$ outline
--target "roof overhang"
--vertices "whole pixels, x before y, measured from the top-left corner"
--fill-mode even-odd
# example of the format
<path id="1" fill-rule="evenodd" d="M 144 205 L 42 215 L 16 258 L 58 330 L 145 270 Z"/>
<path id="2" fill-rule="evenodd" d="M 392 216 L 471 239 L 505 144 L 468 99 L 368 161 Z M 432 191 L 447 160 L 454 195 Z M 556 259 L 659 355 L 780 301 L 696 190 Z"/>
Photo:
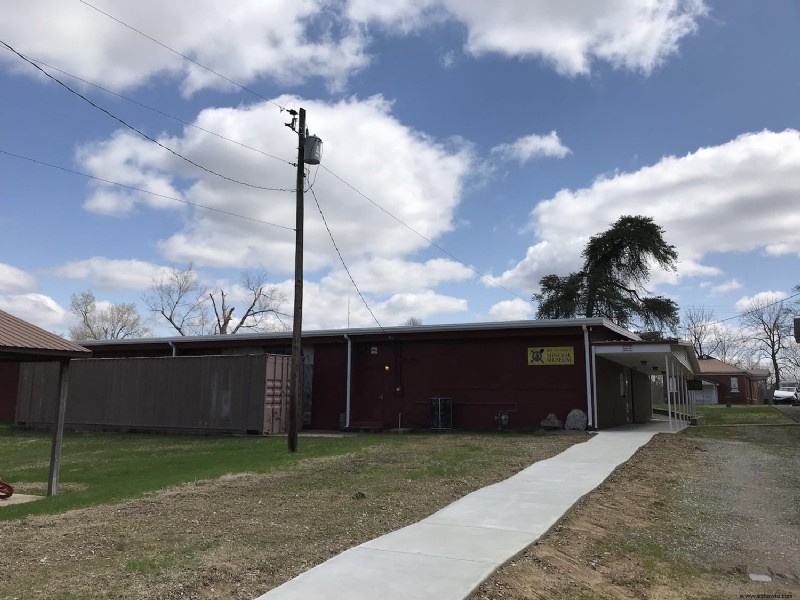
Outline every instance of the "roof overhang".
<path id="1" fill-rule="evenodd" d="M 526 329 L 535 330 L 551 328 L 562 328 L 603 327 L 633 342 L 641 340 L 638 335 L 623 328 L 604 318 L 582 318 L 578 319 L 550 319 L 498 322 L 387 327 L 383 328 L 358 328 L 327 330 L 307 330 L 302 332 L 302 338 L 341 338 L 346 335 L 352 338 L 382 335 L 396 337 L 412 334 L 438 334 L 458 332 L 497 331 L 521 331 Z M 234 345 L 238 342 L 275 341 L 283 340 L 291 343 L 292 332 L 262 332 L 256 333 L 229 335 L 181 336 L 154 338 L 133 338 L 82 342 L 86 347 L 97 348 L 113 346 L 146 345 L 190 345 L 211 342 L 215 344 Z"/>
<path id="2" fill-rule="evenodd" d="M 65 361 L 74 358 L 88 358 L 92 355 L 90 350 L 79 351 L 64 351 L 30 348 L 0 347 L 0 362 L 48 362 Z"/>
<path id="3" fill-rule="evenodd" d="M 90 356 L 91 351 L 76 343 L 65 339 L 4 311 L 0 310 L 0 361 L 65 361 L 73 358 Z"/>
<path id="4" fill-rule="evenodd" d="M 699 366 L 693 350 L 690 344 L 669 342 L 632 342 L 628 343 L 608 342 L 601 342 L 593 345 L 593 352 L 597 355 L 629 368 L 648 375 L 657 375 L 667 370 L 667 362 L 671 360 L 678 363 L 693 374 L 699 373 Z"/>

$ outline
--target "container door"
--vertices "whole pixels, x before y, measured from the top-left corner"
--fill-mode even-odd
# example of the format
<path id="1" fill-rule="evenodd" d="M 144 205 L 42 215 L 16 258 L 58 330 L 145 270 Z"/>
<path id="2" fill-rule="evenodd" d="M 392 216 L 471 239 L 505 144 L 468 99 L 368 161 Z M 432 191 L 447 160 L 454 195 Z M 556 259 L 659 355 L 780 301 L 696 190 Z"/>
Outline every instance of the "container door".
<path id="1" fill-rule="evenodd" d="M 288 424 L 287 420 L 290 386 L 291 358 L 286 356 L 266 355 L 267 362 L 264 407 L 264 422 L 263 433 L 267 434 L 274 433 L 286 433 Z"/>

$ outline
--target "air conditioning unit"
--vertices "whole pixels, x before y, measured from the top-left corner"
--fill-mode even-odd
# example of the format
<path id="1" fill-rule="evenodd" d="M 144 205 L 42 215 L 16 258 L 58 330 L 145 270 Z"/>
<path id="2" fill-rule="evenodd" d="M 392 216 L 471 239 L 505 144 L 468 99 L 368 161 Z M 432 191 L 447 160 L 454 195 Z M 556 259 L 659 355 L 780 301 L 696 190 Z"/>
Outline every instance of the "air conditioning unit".
<path id="1" fill-rule="evenodd" d="M 438 430 L 453 429 L 452 398 L 440 398 L 431 398 L 431 429 Z"/>

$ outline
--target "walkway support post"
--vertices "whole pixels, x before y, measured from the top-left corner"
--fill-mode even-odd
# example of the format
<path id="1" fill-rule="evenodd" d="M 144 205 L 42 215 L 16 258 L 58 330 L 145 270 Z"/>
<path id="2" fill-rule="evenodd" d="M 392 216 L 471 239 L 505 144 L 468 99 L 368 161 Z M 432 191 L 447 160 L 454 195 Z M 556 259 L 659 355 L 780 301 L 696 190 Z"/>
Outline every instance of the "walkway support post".
<path id="1" fill-rule="evenodd" d="M 598 404 L 597 399 L 597 380 L 596 357 L 595 347 L 592 347 L 592 367 L 593 389 L 593 396 L 592 394 L 593 401 L 591 409 L 592 408 L 593 420 L 591 414 L 589 417 L 589 421 L 594 427 L 596 429 L 598 428 L 597 407 Z"/>
<path id="2" fill-rule="evenodd" d="M 587 325 L 582 325 L 584 341 L 585 367 L 587 403 L 587 412 L 588 426 L 593 426 L 592 403 L 592 380 L 591 378 L 592 372 L 590 364 L 590 346 Z"/>
<path id="3" fill-rule="evenodd" d="M 668 412 L 670 432 L 673 432 L 673 419 L 671 398 L 670 387 L 670 373 L 669 356 L 665 354 L 665 360 L 664 385 L 666 396 L 668 408 Z"/>

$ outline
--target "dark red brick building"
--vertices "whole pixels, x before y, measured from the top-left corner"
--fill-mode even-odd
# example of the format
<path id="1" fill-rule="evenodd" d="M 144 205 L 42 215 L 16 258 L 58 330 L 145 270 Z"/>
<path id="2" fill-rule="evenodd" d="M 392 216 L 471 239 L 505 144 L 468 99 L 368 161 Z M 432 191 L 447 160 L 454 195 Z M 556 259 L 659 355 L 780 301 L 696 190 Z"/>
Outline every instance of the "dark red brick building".
<path id="1" fill-rule="evenodd" d="M 686 378 L 697 370 L 692 349 L 680 344 L 645 344 L 635 334 L 599 318 L 358 329 L 304 332 L 304 428 L 309 429 L 372 429 L 450 427 L 457 429 L 536 429 L 550 412 L 563 421 L 573 408 L 587 412 L 590 428 L 606 428 L 630 422 L 645 422 L 651 419 L 650 376 L 666 372 L 666 364 Z M 168 360 L 174 357 L 243 354 L 290 354 L 291 335 L 285 332 L 228 336 L 181 337 L 84 342 L 93 352 L 93 361 L 111 358 L 161 357 Z M 113 398 L 75 398 L 69 404 L 113 402 Z M 84 410 L 81 420 L 88 426 L 87 416 Z M 73 389 L 82 389 L 79 380 Z"/>

